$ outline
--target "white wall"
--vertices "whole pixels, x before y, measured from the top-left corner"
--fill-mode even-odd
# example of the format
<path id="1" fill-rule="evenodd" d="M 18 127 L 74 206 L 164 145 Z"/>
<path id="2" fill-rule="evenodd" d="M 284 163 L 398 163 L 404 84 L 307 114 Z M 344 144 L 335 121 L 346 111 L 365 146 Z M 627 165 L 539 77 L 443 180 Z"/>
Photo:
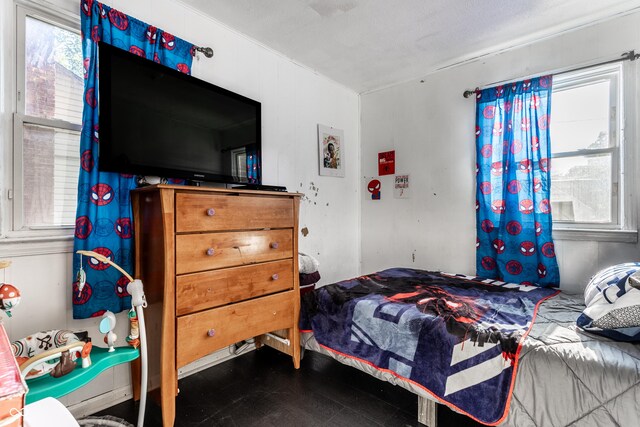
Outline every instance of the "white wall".
<path id="1" fill-rule="evenodd" d="M 473 98 L 466 99 L 461 96 L 464 90 L 498 81 L 513 80 L 523 77 L 618 57 L 622 52 L 640 48 L 640 14 L 636 13 L 558 36 L 526 46 L 429 75 L 420 83 L 418 79 L 361 96 L 362 150 L 362 175 L 377 176 L 377 152 L 396 149 L 396 172 L 411 174 L 412 199 L 394 199 L 392 194 L 393 176 L 382 176 L 382 201 L 362 200 L 362 274 L 393 266 L 405 266 L 471 274 L 475 274 L 475 104 Z M 560 241 L 556 239 L 562 290 L 582 291 L 589 277 L 599 269 L 614 263 L 640 260 L 640 247 L 636 244 L 629 244 L 589 241 Z M 627 144 L 637 147 L 638 143 L 636 135 L 627 134 Z M 637 125 L 636 116 L 630 116 L 627 123 Z M 632 211 L 635 216 L 638 204 L 636 195 Z M 636 149 L 635 166 L 639 164 Z M 630 78 L 637 81 L 637 73 Z"/>
<path id="2" fill-rule="evenodd" d="M 286 186 L 288 190 L 306 193 L 301 206 L 300 227 L 307 227 L 310 233 L 305 237 L 300 236 L 300 250 L 319 258 L 324 283 L 356 275 L 359 271 L 359 99 L 356 93 L 290 60 L 176 1 L 168 0 L 125 1 L 118 0 L 104 2 L 130 15 L 164 29 L 195 44 L 213 47 L 215 58 L 195 60 L 192 75 L 262 102 L 263 121 L 263 183 Z M 73 321 L 71 309 L 71 258 L 69 245 L 49 255 L 15 256 L 24 250 L 24 243 L 7 244 L 7 238 L 0 240 L 0 259 L 13 259 L 13 266 L 6 271 L 6 281 L 14 284 L 22 290 L 22 304 L 14 310 L 14 317 L 4 321 L 11 339 L 17 339 L 35 331 L 54 328 L 89 329 L 96 343 L 101 342 L 96 320 Z M 9 166 L 11 153 L 12 71 L 14 58 L 13 1 L 2 0 L 0 21 L 2 38 L 0 73 L 0 138 L 2 150 L 0 194 L 4 197 L 11 184 Z M 344 155 L 347 175 L 343 178 L 318 177 L 317 123 L 343 129 L 346 143 Z M 70 404 L 129 384 L 128 367 L 121 367 L 66 399 L 65 403 Z M 45 4 L 53 4 L 56 9 L 79 11 L 78 1 L 70 0 L 39 1 Z M 127 322 L 121 315 L 117 334 L 123 338 L 127 335 Z M 3 199 L 3 231 L 7 230 L 7 202 Z"/>

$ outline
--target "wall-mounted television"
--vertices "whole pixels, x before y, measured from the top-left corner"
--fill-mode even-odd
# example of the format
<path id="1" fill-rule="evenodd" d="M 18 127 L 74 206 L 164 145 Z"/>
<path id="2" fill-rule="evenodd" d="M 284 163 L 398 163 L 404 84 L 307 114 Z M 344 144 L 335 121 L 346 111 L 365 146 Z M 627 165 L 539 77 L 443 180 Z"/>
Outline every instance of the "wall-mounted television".
<path id="1" fill-rule="evenodd" d="M 261 184 L 261 103 L 107 44 L 99 43 L 99 169 L 105 171 L 170 178 L 228 183 Z"/>

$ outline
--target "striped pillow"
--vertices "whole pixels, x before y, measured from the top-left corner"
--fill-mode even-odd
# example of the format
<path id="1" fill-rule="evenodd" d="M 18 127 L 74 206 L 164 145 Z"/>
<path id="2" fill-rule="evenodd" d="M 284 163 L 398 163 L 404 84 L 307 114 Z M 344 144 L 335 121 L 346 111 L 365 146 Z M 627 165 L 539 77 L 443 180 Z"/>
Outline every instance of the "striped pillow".
<path id="1" fill-rule="evenodd" d="M 577 321 L 577 325 L 587 331 L 603 335 L 619 341 L 640 341 L 640 263 L 625 263 L 606 268 L 592 277 L 585 290 L 585 309 Z"/>

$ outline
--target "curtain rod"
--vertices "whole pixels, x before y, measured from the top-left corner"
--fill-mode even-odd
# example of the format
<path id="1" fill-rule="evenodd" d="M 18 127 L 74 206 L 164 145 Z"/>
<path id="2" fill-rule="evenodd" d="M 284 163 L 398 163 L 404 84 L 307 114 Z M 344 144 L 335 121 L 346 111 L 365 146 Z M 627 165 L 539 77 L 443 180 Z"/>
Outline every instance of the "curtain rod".
<path id="1" fill-rule="evenodd" d="M 570 69 L 555 73 L 551 73 L 549 74 L 557 75 L 583 70 L 589 68 L 605 65 L 609 64 L 628 60 L 632 61 L 636 60 L 640 58 L 640 54 L 636 54 L 634 50 L 623 53 L 620 58 L 593 64 L 582 66 L 576 68 Z M 464 98 L 469 98 L 478 91 L 485 88 L 494 86 L 500 84 L 506 84 L 511 81 L 503 81 L 501 82 L 495 82 L 487 84 L 481 87 L 478 87 L 474 90 L 466 90 L 462 93 Z"/>
<path id="2" fill-rule="evenodd" d="M 204 54 L 206 58 L 211 58 L 214 56 L 214 52 L 212 48 L 208 47 L 206 47 L 194 46 L 196 52 L 200 52 Z M 195 57 L 195 52 L 194 55 Z"/>

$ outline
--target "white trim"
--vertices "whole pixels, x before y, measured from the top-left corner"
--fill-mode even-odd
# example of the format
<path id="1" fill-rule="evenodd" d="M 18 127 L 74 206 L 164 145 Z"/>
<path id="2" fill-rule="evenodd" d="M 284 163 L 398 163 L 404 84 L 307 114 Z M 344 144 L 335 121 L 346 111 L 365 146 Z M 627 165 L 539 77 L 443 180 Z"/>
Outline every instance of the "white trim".
<path id="1" fill-rule="evenodd" d="M 640 207 L 640 199 L 637 194 L 640 189 L 640 175 L 637 171 L 640 167 L 640 159 L 638 127 L 637 93 L 638 75 L 639 71 L 637 61 L 626 61 L 623 66 L 622 73 L 623 78 L 620 87 L 622 93 L 621 106 L 623 111 L 619 116 L 621 129 L 618 138 L 621 153 L 620 175 L 622 179 L 622 184 L 619 188 L 619 197 L 622 205 L 620 213 L 625 228 L 631 230 L 638 230 L 638 211 Z"/>
<path id="2" fill-rule="evenodd" d="M 594 229 L 565 228 L 559 229 L 554 228 L 552 234 L 554 240 L 585 241 L 600 241 L 622 243 L 638 243 L 638 230 L 616 230 Z"/>
<path id="3" fill-rule="evenodd" d="M 6 213 L 7 221 L 3 223 L 0 232 L 9 237 L 9 243 L 0 240 L 0 253 L 6 252 L 12 256 L 53 253 L 52 251 L 70 252 L 73 248 L 59 243 L 62 234 L 68 234 L 69 224 L 49 227 L 31 227 L 24 223 L 24 193 L 23 142 L 25 125 L 37 125 L 81 133 L 81 125 L 58 119 L 49 119 L 25 115 L 26 95 L 25 57 L 26 19 L 32 18 L 80 35 L 80 17 L 60 12 L 59 8 L 48 8 L 45 1 L 40 4 L 25 0 L 16 0 L 14 4 L 15 43 L 14 79 L 10 87 L 13 94 L 13 133 L 11 141 L 12 152 L 9 163 L 12 181 L 7 186 L 14 196 L 7 201 L 2 211 Z M 39 237 L 44 235 L 49 236 L 49 239 L 41 239 L 36 245 L 28 245 L 33 251 L 22 250 L 19 246 L 20 242 L 34 243 L 33 237 Z M 52 244 L 53 239 L 59 242 Z M 41 244 L 45 240 L 49 243 Z M 12 239 L 14 235 L 18 238 Z"/>
<path id="4" fill-rule="evenodd" d="M 625 142 L 625 119 L 632 111 L 627 110 L 628 99 L 635 99 L 635 94 L 629 90 L 626 80 L 632 80 L 636 73 L 626 67 L 622 62 L 592 67 L 594 68 L 569 72 L 562 76 L 554 76 L 553 93 L 574 89 L 601 82 L 608 81 L 610 86 L 609 96 L 611 109 L 608 132 L 609 138 L 609 146 L 605 148 L 593 149 L 580 149 L 563 152 L 552 152 L 551 159 L 578 157 L 588 157 L 606 154 L 611 154 L 611 186 L 609 195 L 611 203 L 611 220 L 604 223 L 554 220 L 554 232 L 558 231 L 559 240 L 595 240 L 621 242 L 637 242 L 637 235 L 635 221 L 627 216 L 628 212 L 626 208 L 631 202 L 631 196 L 625 192 L 626 187 L 631 189 L 635 187 L 633 181 L 626 182 L 625 170 L 632 159 L 627 158 Z M 553 181 L 551 202 L 553 203 Z"/>
<path id="5" fill-rule="evenodd" d="M 603 154 L 614 154 L 616 151 L 616 147 L 607 147 L 609 148 L 589 149 L 580 149 L 568 152 L 564 152 L 552 153 L 552 158 L 561 158 L 581 156 L 591 156 Z"/>
<path id="6" fill-rule="evenodd" d="M 27 124 L 40 126 L 44 127 L 55 128 L 74 131 L 77 132 L 81 132 L 82 128 L 82 125 L 69 122 L 64 120 L 56 119 L 50 119 L 26 115 L 19 113 L 14 113 L 15 121 L 20 122 L 21 125 Z"/>
<path id="7" fill-rule="evenodd" d="M 64 26 L 68 29 L 77 33 L 80 33 L 79 1 L 77 12 L 73 12 L 62 7 L 58 4 L 51 3 L 44 0 L 15 0 L 15 5 L 21 8 L 28 10 L 28 14 L 39 19 L 49 22 L 54 22 L 58 25 Z M 52 16 L 55 20 L 52 21 Z"/>
<path id="8" fill-rule="evenodd" d="M 30 237 L 7 237 L 0 240 L 0 258 L 6 258 L 24 256 L 42 255 L 51 254 L 69 253 L 73 252 L 73 235 L 65 236 L 52 236 Z"/>
<path id="9" fill-rule="evenodd" d="M 10 212 L 7 230 L 5 231 L 11 232 L 22 228 L 23 220 L 23 214 L 24 202 L 22 190 L 24 188 L 23 171 L 23 147 L 24 133 L 23 124 L 18 121 L 15 114 L 13 120 L 13 140 L 10 142 L 13 149 L 11 162 L 13 179 L 11 185 L 11 189 L 13 194 L 12 198 L 8 201 L 8 207 L 7 211 Z"/>
<path id="10" fill-rule="evenodd" d="M 67 408 L 75 418 L 79 419 L 103 410 L 115 405 L 131 399 L 133 395 L 132 391 L 132 387 L 129 383 L 129 385 L 112 390 L 94 397 L 69 406 Z"/>

